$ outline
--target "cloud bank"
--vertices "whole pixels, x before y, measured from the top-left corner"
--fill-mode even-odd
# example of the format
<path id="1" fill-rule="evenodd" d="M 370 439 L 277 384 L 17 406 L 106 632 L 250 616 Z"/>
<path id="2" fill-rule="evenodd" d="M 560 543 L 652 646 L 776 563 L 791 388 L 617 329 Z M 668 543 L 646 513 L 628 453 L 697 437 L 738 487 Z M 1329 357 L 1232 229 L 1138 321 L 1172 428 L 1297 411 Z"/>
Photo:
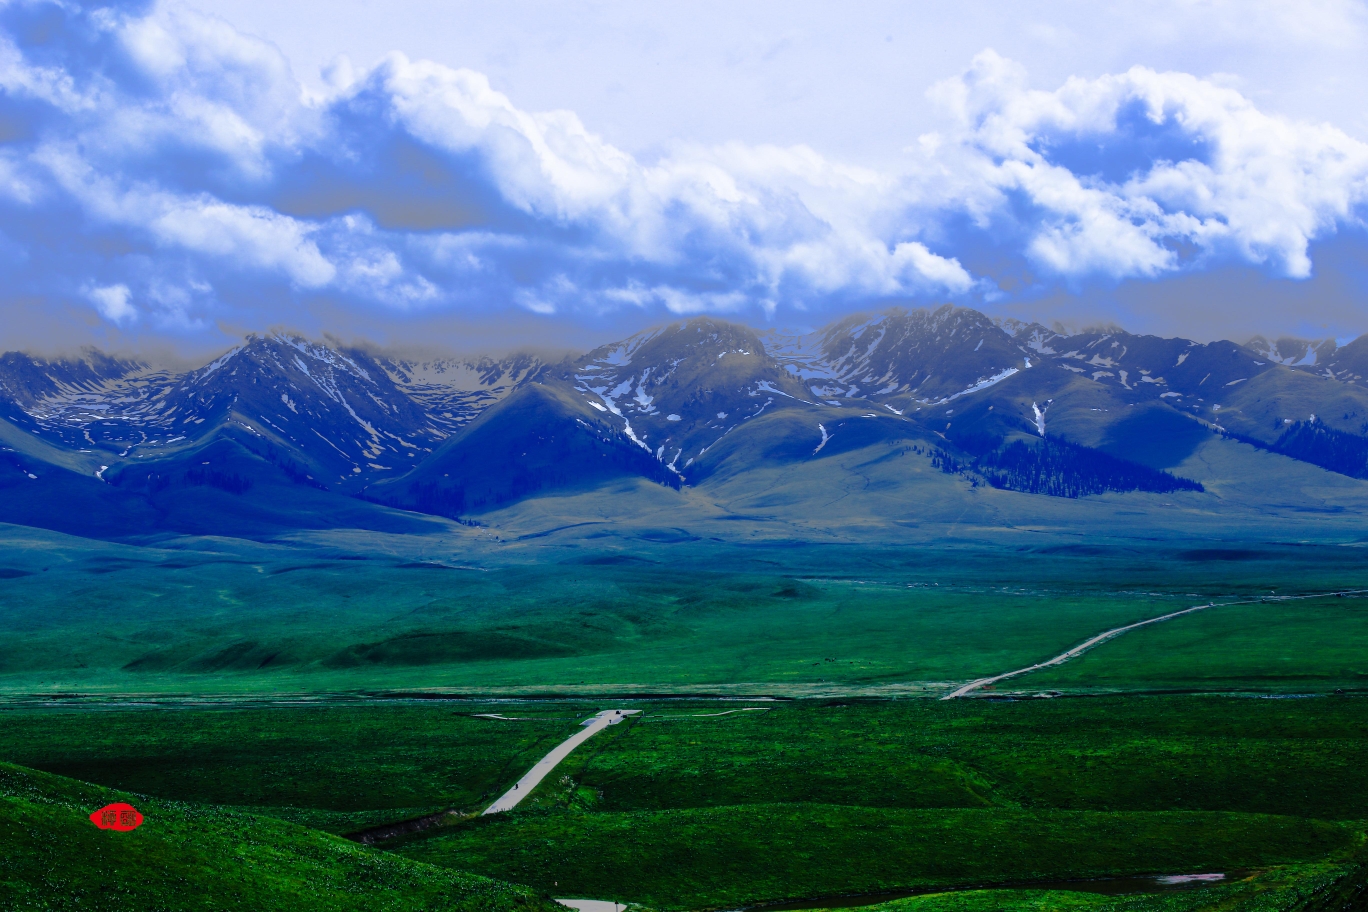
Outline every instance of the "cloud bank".
<path id="1" fill-rule="evenodd" d="M 477 73 L 393 54 L 366 72 L 332 71 L 325 92 L 306 90 L 277 49 L 214 18 L 152 6 L 12 2 L 0 7 L 0 266 L 6 277 L 0 312 L 81 312 L 123 330 L 186 336 L 213 334 L 221 324 L 260 328 L 320 304 L 375 315 L 489 315 L 508 310 L 566 318 L 710 312 L 781 320 L 896 301 L 990 302 L 1089 283 L 1161 278 L 1243 263 L 1292 280 L 1313 274 L 1312 244 L 1363 223 L 1368 194 L 1368 146 L 1330 125 L 1299 123 L 1266 114 L 1228 85 L 1140 67 L 1096 79 L 1071 79 L 1054 91 L 1031 90 L 1021 68 L 988 50 L 929 92 L 945 114 L 941 131 L 910 139 L 901 167 L 881 172 L 833 161 L 804 146 L 677 145 L 654 161 L 639 160 L 603 141 L 571 111 L 524 111 Z M 985 253 L 1030 280 L 1010 286 L 980 263 Z"/>

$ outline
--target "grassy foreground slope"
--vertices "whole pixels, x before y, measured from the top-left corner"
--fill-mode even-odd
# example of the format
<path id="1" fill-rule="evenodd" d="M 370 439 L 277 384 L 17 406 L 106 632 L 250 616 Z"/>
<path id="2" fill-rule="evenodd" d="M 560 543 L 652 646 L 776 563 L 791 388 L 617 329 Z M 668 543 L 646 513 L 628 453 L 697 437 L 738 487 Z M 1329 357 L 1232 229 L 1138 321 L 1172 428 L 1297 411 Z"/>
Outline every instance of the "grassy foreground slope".
<path id="1" fill-rule="evenodd" d="M 438 703 L 381 703 L 316 705 L 25 711 L 14 707 L 0 710 L 0 758 L 27 767 L 144 794 L 265 814 L 331 832 L 346 833 L 383 823 L 422 816 L 442 809 L 481 810 L 551 748 L 575 732 L 579 721 L 599 707 L 554 705 L 543 707 Z M 520 717 L 516 723 L 478 717 L 473 714 L 502 712 Z"/>
<path id="2" fill-rule="evenodd" d="M 783 803 L 899 808 L 1010 808 L 1115 811 L 1205 810 L 1346 820 L 1368 819 L 1368 699 L 1273 700 L 1211 697 L 1106 697 L 1012 702 L 965 700 L 572 703 L 544 701 L 509 703 L 367 701 L 321 706 L 108 709 L 9 707 L 0 712 L 0 759 L 165 799 L 220 805 L 231 804 L 340 832 L 420 815 L 443 805 L 473 811 L 512 785 L 544 752 L 574 730 L 578 721 L 607 706 L 628 705 L 644 710 L 633 722 L 614 727 L 571 756 L 558 771 L 574 785 L 546 782 L 530 801 L 551 809 L 620 813 Z M 745 705 L 768 709 L 716 715 Z M 495 711 L 514 720 L 477 717 Z"/>
<path id="3" fill-rule="evenodd" d="M 643 711 L 582 745 L 514 813 L 448 823 L 385 845 L 391 853 L 457 871 L 518 882 L 555 895 L 634 901 L 668 910 L 714 908 L 875 890 L 1062 881 L 1095 876 L 1192 873 L 1306 865 L 1305 876 L 1345 863 L 1368 827 L 1368 699 L 1357 696 L 1283 700 L 1204 696 L 1109 696 L 1050 700 L 831 700 L 387 701 L 207 708 L 192 701 L 127 709 L 104 704 L 11 705 L 0 712 L 0 759 L 134 791 L 150 822 L 132 836 L 157 836 L 166 821 L 179 821 L 171 837 L 191 833 L 190 852 L 158 861 L 189 882 L 265 874 L 284 882 L 322 866 L 340 889 L 349 888 L 348 858 L 385 872 L 407 903 L 430 901 L 432 867 L 375 868 L 383 856 L 322 834 L 215 805 L 250 805 L 254 812 L 345 829 L 409 817 L 449 804 L 470 811 L 511 785 L 544 751 L 594 711 L 616 705 Z M 66 865 L 97 881 L 103 851 L 131 844 L 95 830 L 84 817 L 116 793 L 28 771 L 4 796 L 64 788 L 68 829 L 56 827 L 48 798 L 43 826 L 6 830 L 0 851 L 49 849 L 24 861 L 26 884 Z M 225 863 L 247 858 L 254 872 Z M 9 827 L 21 816 L 5 807 Z"/>
<path id="4" fill-rule="evenodd" d="M 718 715 L 734 704 L 657 704 L 568 762 L 533 795 L 525 810 L 431 830 L 394 847 L 410 857 L 579 895 L 637 901 L 664 909 L 715 908 L 860 892 L 1256 869 L 1285 864 L 1341 863 L 1361 843 L 1368 810 L 1368 700 L 1354 698 L 1284 701 L 1207 697 L 1135 697 L 1012 702 L 966 701 L 801 701 Z"/>
<path id="5" fill-rule="evenodd" d="M 211 808 L 138 797 L 0 762 L 0 907 L 9 910 L 199 910 L 259 912 L 451 910 L 519 910 L 548 912 L 559 907 L 525 889 L 468 874 L 434 868 L 284 822 Z M 115 801 L 130 801 L 146 816 L 143 825 L 132 832 L 102 831 L 87 818 L 92 811 Z"/>
<path id="6" fill-rule="evenodd" d="M 1347 863 L 1308 864 L 1280 867 L 1200 890 L 1152 894 L 1102 895 L 1074 890 L 977 890 L 914 896 L 866 907 L 864 912 L 1333 912 L 1356 912 L 1368 906 L 1368 863 L 1363 852 Z"/>
<path id="7" fill-rule="evenodd" d="M 474 868 L 571 895 L 603 896 L 605 891 L 664 910 L 727 908 L 767 901 L 934 886 L 1045 881 L 1151 873 L 1230 870 L 1318 859 L 1351 850 L 1361 835 L 1350 825 L 1288 817 L 1210 812 L 1094 812 L 945 809 L 912 810 L 821 805 L 756 805 L 620 814 L 541 814 L 526 812 L 482 818 L 451 834 L 418 842 L 401 850 L 410 857 L 439 864 Z"/>

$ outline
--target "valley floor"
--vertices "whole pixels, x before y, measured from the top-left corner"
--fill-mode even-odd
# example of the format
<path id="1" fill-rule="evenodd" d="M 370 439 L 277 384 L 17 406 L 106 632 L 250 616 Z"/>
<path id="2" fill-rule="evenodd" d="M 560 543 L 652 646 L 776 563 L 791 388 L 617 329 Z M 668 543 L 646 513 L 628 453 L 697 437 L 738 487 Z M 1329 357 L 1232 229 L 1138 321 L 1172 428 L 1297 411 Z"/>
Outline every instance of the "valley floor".
<path id="1" fill-rule="evenodd" d="M 259 908 L 545 908 L 543 896 L 589 897 L 670 910 L 717 909 L 785 901 L 823 909 L 822 897 L 999 886 L 1003 888 L 891 900 L 886 909 L 1302 909 L 1362 887 L 1368 823 L 1368 698 L 1352 696 L 1276 701 L 1228 697 L 1118 696 L 1041 701 L 823 700 L 774 701 L 618 700 L 606 704 L 559 701 L 410 700 L 318 705 L 225 705 L 214 709 L 120 704 L 7 708 L 0 712 L 0 841 L 8 863 L 0 894 L 6 908 L 66 908 L 54 897 L 83 895 L 94 909 L 107 907 L 88 883 L 128 883 L 123 900 L 190 909 L 206 894 L 230 897 L 214 908 L 236 908 L 256 889 Z M 608 707 L 639 710 L 572 753 L 515 810 L 482 817 L 478 813 L 586 719 Z M 368 846 L 327 836 L 432 814 L 451 810 L 433 827 Z M 100 832 L 84 816 L 114 799 L 135 803 L 147 820 L 134 834 Z M 1227 874 L 1219 884 L 1174 894 L 1146 876 Z M 1140 894 L 1113 897 L 1066 888 L 1069 881 L 1140 877 L 1117 886 Z"/>
<path id="2" fill-rule="evenodd" d="M 1368 578 L 1360 541 L 1278 543 L 1257 539 L 1108 539 L 1022 534 L 944 539 L 933 545 L 723 541 L 666 531 L 628 535 L 620 528 L 611 536 L 540 539 L 534 550 L 465 548 L 441 538 L 336 534 L 262 542 L 177 537 L 138 545 L 96 542 L 32 530 L 0 530 L 0 624 L 23 635 L 0 643 L 0 692 L 16 699 L 54 695 L 250 696 L 260 694 L 359 695 L 380 692 L 531 694 L 651 693 L 811 696 L 943 696 L 970 682 L 1037 665 L 1117 628 L 1133 628 L 1061 664 L 997 682 L 995 688 L 1030 692 L 1185 691 L 1292 693 L 1361 689 L 1368 680 Z M 1217 606 L 1138 628 L 1132 625 L 1210 603 Z"/>
<path id="3" fill-rule="evenodd" d="M 1228 537 L 1110 536 L 1012 529 L 877 542 L 705 536 L 644 519 L 566 528 L 525 515 L 521 542 L 504 526 L 463 527 L 427 536 L 331 531 L 259 541 L 194 536 L 107 543 L 12 527 L 0 531 L 0 625 L 19 634 L 0 640 L 0 908 L 185 909 L 554 909 L 552 897 L 584 897 L 673 912 L 790 903 L 817 910 L 855 893 L 891 912 L 1006 909 L 1183 912 L 1350 909 L 1362 904 L 1368 825 L 1368 578 L 1361 542 L 1337 526 L 1301 542 L 1274 541 L 1237 528 Z M 636 711 L 583 742 L 507 813 L 480 814 L 599 711 Z M 147 819 L 133 834 L 98 831 L 86 817 L 113 800 L 133 803 Z M 1111 897 L 1067 885 L 1141 877 L 1145 892 Z M 1222 882 L 1166 893 L 1153 877 L 1220 873 Z"/>

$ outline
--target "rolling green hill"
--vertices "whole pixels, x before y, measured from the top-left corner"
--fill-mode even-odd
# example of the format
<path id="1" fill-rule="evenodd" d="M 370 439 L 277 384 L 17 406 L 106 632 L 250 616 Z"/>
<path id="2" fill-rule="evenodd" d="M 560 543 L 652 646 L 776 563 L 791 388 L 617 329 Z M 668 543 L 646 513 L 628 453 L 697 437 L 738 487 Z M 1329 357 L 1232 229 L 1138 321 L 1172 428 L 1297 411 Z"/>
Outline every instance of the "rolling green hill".
<path id="1" fill-rule="evenodd" d="M 87 909 L 238 910 L 296 912 L 307 910 L 520 910 L 549 912 L 560 907 L 524 888 L 409 861 L 283 821 L 212 807 L 137 796 L 0 762 L 0 905 L 8 909 L 58 910 Z M 106 804 L 121 801 L 132 803 L 144 816 L 144 823 L 131 833 L 96 829 L 87 816 Z"/>

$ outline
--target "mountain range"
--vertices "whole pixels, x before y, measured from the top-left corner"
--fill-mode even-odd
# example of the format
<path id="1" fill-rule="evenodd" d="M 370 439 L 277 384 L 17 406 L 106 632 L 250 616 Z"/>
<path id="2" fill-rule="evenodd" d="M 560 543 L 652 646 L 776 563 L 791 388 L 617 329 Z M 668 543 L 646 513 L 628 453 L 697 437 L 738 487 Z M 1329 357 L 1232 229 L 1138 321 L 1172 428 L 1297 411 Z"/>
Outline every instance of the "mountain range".
<path id="1" fill-rule="evenodd" d="M 1356 491 L 1368 473 L 1368 335 L 1351 342 L 1256 338 L 1244 344 L 1135 335 L 1113 327 L 1072 333 L 947 305 L 936 309 L 898 309 L 847 317 L 808 334 L 763 331 L 709 317 L 674 323 L 555 362 L 524 352 L 498 358 L 404 358 L 383 350 L 318 342 L 285 332 L 253 336 L 197 369 L 177 372 L 91 350 L 74 359 L 48 359 L 16 351 L 0 355 L 0 521 L 105 537 L 174 533 L 254 535 L 304 528 L 413 529 L 435 517 L 475 525 L 516 503 L 592 492 L 627 481 L 703 497 L 763 476 L 772 492 L 803 476 L 812 483 L 778 497 L 789 511 L 819 511 L 829 487 L 855 480 L 914 515 L 920 502 L 972 501 L 990 491 L 1009 492 L 1019 514 L 1045 502 L 1158 495 L 1219 514 L 1227 482 L 1266 489 L 1268 503 L 1286 501 L 1289 466 L 1303 489 L 1333 475 L 1335 491 Z M 1195 457 L 1213 445 L 1246 454 L 1235 461 Z M 1345 510 L 1332 495 L 1321 495 L 1309 509 Z"/>

